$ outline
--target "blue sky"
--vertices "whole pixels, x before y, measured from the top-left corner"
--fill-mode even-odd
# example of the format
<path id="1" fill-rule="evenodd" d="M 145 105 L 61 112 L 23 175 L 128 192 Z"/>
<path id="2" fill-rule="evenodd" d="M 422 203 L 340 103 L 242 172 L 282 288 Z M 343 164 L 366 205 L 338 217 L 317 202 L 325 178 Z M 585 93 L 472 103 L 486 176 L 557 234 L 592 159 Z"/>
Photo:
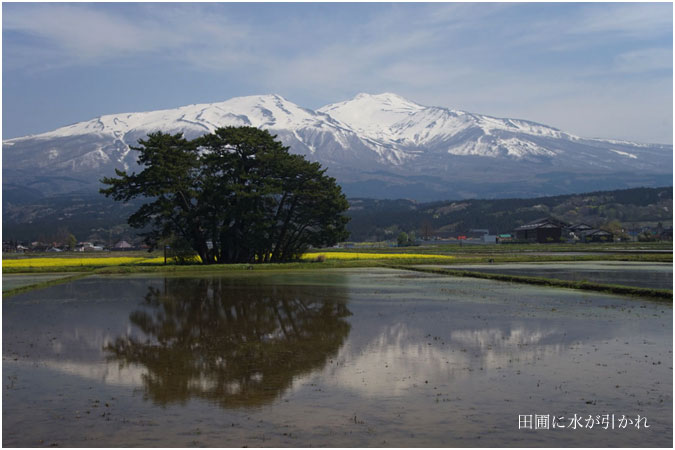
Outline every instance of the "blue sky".
<path id="1" fill-rule="evenodd" d="M 350 98 L 360 92 L 394 92 L 421 104 L 443 106 L 489 115 L 534 120 L 581 136 L 673 143 L 673 7 L 671 3 L 405 3 L 348 4 L 344 3 L 236 3 L 142 3 L 2 3 L 3 139 L 37 133 L 105 114 L 171 108 L 194 103 L 219 102 L 236 96 L 275 93 L 310 109 Z"/>

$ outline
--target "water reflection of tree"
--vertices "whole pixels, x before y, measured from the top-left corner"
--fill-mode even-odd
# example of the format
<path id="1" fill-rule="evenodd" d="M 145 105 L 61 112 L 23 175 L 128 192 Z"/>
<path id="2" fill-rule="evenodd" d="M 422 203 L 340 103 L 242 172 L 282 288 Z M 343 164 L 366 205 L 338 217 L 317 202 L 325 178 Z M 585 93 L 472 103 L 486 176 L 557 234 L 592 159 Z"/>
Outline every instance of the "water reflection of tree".
<path id="1" fill-rule="evenodd" d="M 139 363 L 148 369 L 143 381 L 149 398 L 162 405 L 174 402 L 184 402 L 192 397 L 204 398 L 226 407 L 261 405 L 272 401 L 291 385 L 293 377 L 322 367 L 330 357 L 335 355 L 349 333 L 350 325 L 344 318 L 350 314 L 346 306 L 345 295 L 336 287 L 269 285 L 241 285 L 225 278 L 183 279 L 166 279 L 164 289 L 150 288 L 144 300 L 148 309 L 131 312 L 130 321 L 147 335 L 144 340 L 131 336 L 119 337 L 105 348 L 111 360 L 116 360 L 122 365 Z"/>

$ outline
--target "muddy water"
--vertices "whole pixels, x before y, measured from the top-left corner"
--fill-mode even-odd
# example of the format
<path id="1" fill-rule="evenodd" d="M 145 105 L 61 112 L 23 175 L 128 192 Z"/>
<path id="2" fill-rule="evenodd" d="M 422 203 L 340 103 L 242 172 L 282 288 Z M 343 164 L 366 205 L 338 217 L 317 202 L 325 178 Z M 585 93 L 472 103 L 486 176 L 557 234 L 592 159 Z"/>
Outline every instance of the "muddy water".
<path id="1" fill-rule="evenodd" d="M 3 446 L 406 446 L 669 446 L 672 441 L 672 307 L 656 303 L 596 294 L 380 269 L 248 274 L 216 278 L 110 277 L 88 278 L 3 300 Z M 519 415 L 548 415 L 550 429 L 519 429 Z M 599 423 L 587 429 L 589 417 L 608 415 L 607 431 Z M 640 430 L 621 419 L 642 419 Z M 551 429 L 554 414 L 559 428 Z"/>

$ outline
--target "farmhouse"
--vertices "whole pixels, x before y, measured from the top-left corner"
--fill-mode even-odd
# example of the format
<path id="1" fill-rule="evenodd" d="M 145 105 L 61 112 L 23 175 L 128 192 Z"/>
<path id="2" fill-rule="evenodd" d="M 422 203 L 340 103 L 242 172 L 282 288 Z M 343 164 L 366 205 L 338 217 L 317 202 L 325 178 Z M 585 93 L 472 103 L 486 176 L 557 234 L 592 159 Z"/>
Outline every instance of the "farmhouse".
<path id="1" fill-rule="evenodd" d="M 114 245 L 113 250 L 117 251 L 132 250 L 135 248 L 125 240 L 121 240 Z"/>
<path id="2" fill-rule="evenodd" d="M 85 252 L 98 251 L 102 251 L 104 247 L 94 245 L 90 242 L 81 242 L 76 245 L 75 251 Z"/>
<path id="3" fill-rule="evenodd" d="M 515 237 L 517 241 L 535 242 L 542 243 L 547 243 L 560 242 L 563 228 L 567 228 L 568 224 L 550 217 L 548 218 L 542 218 L 521 226 L 514 230 Z"/>
<path id="4" fill-rule="evenodd" d="M 567 229 L 571 232 L 578 234 L 585 231 L 591 230 L 594 228 L 591 226 L 583 223 L 579 223 L 579 224 L 572 225 Z"/>
<path id="5" fill-rule="evenodd" d="M 613 242 L 614 238 L 612 233 L 604 230 L 594 229 L 591 229 L 582 231 L 578 234 L 582 242 Z"/>

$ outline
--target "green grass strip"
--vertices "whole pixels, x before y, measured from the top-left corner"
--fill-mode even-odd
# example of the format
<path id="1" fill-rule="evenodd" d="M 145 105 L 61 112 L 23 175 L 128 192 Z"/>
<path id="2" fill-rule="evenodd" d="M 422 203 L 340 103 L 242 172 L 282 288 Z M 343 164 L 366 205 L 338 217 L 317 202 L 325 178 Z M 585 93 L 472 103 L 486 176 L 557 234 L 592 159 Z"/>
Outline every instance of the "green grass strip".
<path id="1" fill-rule="evenodd" d="M 47 287 L 75 281 L 75 280 L 89 276 L 92 273 L 76 273 L 78 274 L 63 277 L 55 279 L 22 286 L 15 288 L 6 290 L 2 292 L 2 296 L 3 300 L 18 294 L 38 289 L 42 289 Z"/>
<path id="2" fill-rule="evenodd" d="M 603 255 L 534 255 L 512 254 L 477 254 L 467 255 L 457 254 L 452 259 L 446 258 L 418 258 L 401 256 L 395 259 L 371 259 L 335 260 L 327 259 L 322 262 L 307 261 L 271 264 L 230 264 L 204 265 L 200 264 L 184 265 L 177 265 L 172 262 L 166 265 L 153 263 L 147 264 L 142 262 L 131 264 L 109 265 L 55 266 L 33 267 L 3 267 L 3 274 L 16 274 L 62 272 L 87 272 L 109 274 L 173 272 L 249 270 L 347 268 L 384 266 L 405 266 L 415 264 L 440 264 L 449 265 L 494 262 L 495 263 L 522 262 L 609 261 L 626 261 L 672 263 L 672 255 L 629 255 L 625 254 Z"/>
<path id="3" fill-rule="evenodd" d="M 113 266 L 98 268 L 92 272 L 96 274 L 124 274 L 147 273 L 166 273 L 189 274 L 216 273 L 244 271 L 304 270 L 369 267 L 385 267 L 384 260 L 334 260 L 336 261 L 310 262 L 270 263 L 262 264 L 222 264 L 204 265 L 200 264 L 188 265 L 144 265 L 122 266 Z M 419 259 L 406 260 L 406 264 L 426 264 L 429 260 Z"/>
<path id="4" fill-rule="evenodd" d="M 572 281 L 538 277 L 520 276 L 477 272 L 465 270 L 457 270 L 442 268 L 426 268 L 406 266 L 392 265 L 389 268 L 408 270 L 429 273 L 460 277 L 468 277 L 499 281 L 511 282 L 543 286 L 568 288 L 623 295 L 646 297 L 663 302 L 672 304 L 673 300 L 673 291 L 666 289 L 656 289 L 607 284 L 595 283 L 584 281 Z"/>

